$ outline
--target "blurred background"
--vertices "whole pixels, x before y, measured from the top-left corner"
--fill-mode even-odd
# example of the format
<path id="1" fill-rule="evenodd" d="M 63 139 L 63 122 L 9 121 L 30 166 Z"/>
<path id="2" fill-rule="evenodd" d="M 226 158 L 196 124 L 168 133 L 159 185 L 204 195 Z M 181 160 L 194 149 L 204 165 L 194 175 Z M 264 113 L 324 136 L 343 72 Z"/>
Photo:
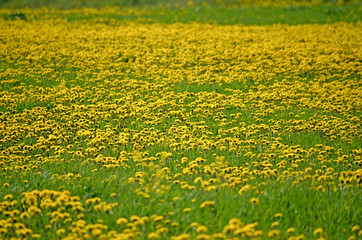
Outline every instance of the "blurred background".
<path id="1" fill-rule="evenodd" d="M 63 9 L 79 8 L 83 7 L 100 8 L 109 6 L 126 7 L 188 7 L 205 6 L 203 7 L 212 6 L 237 7 L 245 5 L 251 5 L 266 6 L 275 5 L 273 6 L 298 5 L 323 4 L 334 4 L 339 5 L 355 3 L 361 4 L 362 0 L 171 0 L 173 1 L 167 0 L 0 0 L 0 7 L 5 8 L 38 8 L 43 7 Z"/>

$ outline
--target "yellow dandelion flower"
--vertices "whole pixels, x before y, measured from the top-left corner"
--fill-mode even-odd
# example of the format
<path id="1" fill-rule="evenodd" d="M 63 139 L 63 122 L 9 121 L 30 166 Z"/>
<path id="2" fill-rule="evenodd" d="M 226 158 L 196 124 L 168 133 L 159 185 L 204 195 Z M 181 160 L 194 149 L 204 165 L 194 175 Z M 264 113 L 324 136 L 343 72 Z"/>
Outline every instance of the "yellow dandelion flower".
<path id="1" fill-rule="evenodd" d="M 313 235 L 318 235 L 323 234 L 323 229 L 322 228 L 318 228 L 313 231 Z"/>
<path id="2" fill-rule="evenodd" d="M 294 238 L 297 240 L 303 240 L 305 237 L 305 235 L 301 234 L 303 235 L 299 235 Z"/>
<path id="3" fill-rule="evenodd" d="M 201 233 L 207 232 L 208 228 L 205 226 L 200 225 L 200 227 L 199 225 L 196 229 L 196 232 Z"/>
<path id="4" fill-rule="evenodd" d="M 259 199 L 257 198 L 251 198 L 250 201 L 251 203 L 256 205 L 259 204 Z"/>
<path id="5" fill-rule="evenodd" d="M 196 222 L 192 222 L 190 225 L 191 227 L 196 228 L 200 225 L 201 224 L 199 224 Z"/>
<path id="6" fill-rule="evenodd" d="M 96 229 L 92 229 L 91 231 L 91 235 L 95 237 L 96 237 L 102 234 L 102 230 L 97 228 Z"/>
<path id="7" fill-rule="evenodd" d="M 20 218 L 22 219 L 26 219 L 30 218 L 30 216 L 28 212 L 24 212 L 20 214 Z"/>
<path id="8" fill-rule="evenodd" d="M 132 215 L 130 218 L 131 223 L 132 222 L 135 222 L 140 220 L 140 217 L 136 215 Z"/>
<path id="9" fill-rule="evenodd" d="M 355 232 L 353 231 L 358 231 L 360 228 L 360 226 L 358 225 L 356 225 L 352 227 L 352 231 Z"/>
<path id="10" fill-rule="evenodd" d="M 127 224 L 128 222 L 129 221 L 125 218 L 119 218 L 118 220 L 117 218 L 116 224 L 121 225 L 123 224 Z"/>
<path id="11" fill-rule="evenodd" d="M 28 212 L 32 215 L 40 214 L 42 212 L 41 209 L 38 208 L 34 206 L 30 206 L 28 210 Z"/>
<path id="12" fill-rule="evenodd" d="M 279 230 L 274 230 L 276 229 L 269 231 L 268 236 L 268 237 L 272 238 L 277 236 L 281 233 L 280 232 Z"/>
<path id="13" fill-rule="evenodd" d="M 164 218 L 164 216 L 156 216 L 153 220 L 155 221 L 153 222 L 158 222 L 163 220 Z"/>
<path id="14" fill-rule="evenodd" d="M 188 240 L 192 237 L 191 236 L 190 234 L 183 233 L 185 234 L 183 234 L 176 236 L 172 236 L 171 239 L 174 240 Z"/>
<path id="15" fill-rule="evenodd" d="M 147 237 L 149 239 L 156 239 L 160 237 L 160 235 L 156 232 L 152 232 L 148 234 Z"/>
<path id="16" fill-rule="evenodd" d="M 226 237 L 227 236 L 223 233 L 214 233 L 213 236 L 214 239 L 225 239 Z"/>
<path id="17" fill-rule="evenodd" d="M 199 234 L 196 238 L 196 239 L 201 240 L 207 240 L 212 238 L 208 235 L 206 234 L 205 234 Z"/>
<path id="18" fill-rule="evenodd" d="M 13 195 L 11 194 L 7 194 L 9 195 L 6 195 L 2 198 L 5 200 L 12 200 L 13 199 Z"/>
<path id="19" fill-rule="evenodd" d="M 183 209 L 183 211 L 184 213 L 191 212 L 191 208 L 187 208 Z"/>
<path id="20" fill-rule="evenodd" d="M 206 207 L 215 205 L 215 202 L 213 201 L 207 201 L 203 202 L 200 206 L 200 208 L 205 208 Z"/>
<path id="21" fill-rule="evenodd" d="M 254 236 L 257 237 L 261 236 L 265 233 L 261 230 L 257 230 L 254 232 Z"/>
<path id="22" fill-rule="evenodd" d="M 65 229 L 61 228 L 57 230 L 56 233 L 58 236 L 64 235 L 63 234 L 67 231 Z"/>
<path id="23" fill-rule="evenodd" d="M 272 223 L 271 226 L 273 227 L 277 227 L 279 225 L 279 221 L 276 221 Z"/>

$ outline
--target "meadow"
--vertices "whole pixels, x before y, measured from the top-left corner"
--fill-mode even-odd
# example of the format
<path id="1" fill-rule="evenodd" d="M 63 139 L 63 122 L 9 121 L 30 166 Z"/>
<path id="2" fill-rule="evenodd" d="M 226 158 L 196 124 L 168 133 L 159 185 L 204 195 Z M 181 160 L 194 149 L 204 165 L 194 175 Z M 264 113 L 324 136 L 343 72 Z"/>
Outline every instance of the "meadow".
<path id="1" fill-rule="evenodd" d="M 362 127 L 361 123 L 362 103 L 362 8 L 359 2 L 335 3 L 298 3 L 276 6 L 271 4 L 225 6 L 195 2 L 184 6 L 111 6 L 95 9 L 93 5 L 69 9 L 0 7 L 0 239 L 169 239 L 176 240 L 199 239 L 349 239 L 361 239 L 362 235 Z"/>

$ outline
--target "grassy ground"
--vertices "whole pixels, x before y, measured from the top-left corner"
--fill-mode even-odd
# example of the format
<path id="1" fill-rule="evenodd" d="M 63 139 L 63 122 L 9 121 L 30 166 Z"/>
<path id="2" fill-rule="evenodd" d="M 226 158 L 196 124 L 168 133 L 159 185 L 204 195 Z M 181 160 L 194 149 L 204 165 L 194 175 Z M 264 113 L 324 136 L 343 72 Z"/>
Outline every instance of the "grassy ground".
<path id="1" fill-rule="evenodd" d="M 282 0 L 278 1 L 270 0 L 197 0 L 176 0 L 172 1 L 164 0 L 106 0 L 102 1 L 94 0 L 78 0 L 80 1 L 62 0 L 57 1 L 51 0 L 40 0 L 36 1 L 26 0 L 0 0 L 1 7 L 25 8 L 23 7 L 37 8 L 42 7 L 64 9 L 76 8 L 83 7 L 100 8 L 108 6 L 115 7 L 157 7 L 162 6 L 174 8 L 182 7 L 219 6 L 227 7 L 254 6 L 298 6 L 302 5 L 307 6 L 320 4 L 329 5 L 361 4 L 360 0 L 342 0 L 338 1 L 334 0 Z"/>
<path id="2" fill-rule="evenodd" d="M 257 25 L 284 24 L 296 24 L 319 23 L 317 24 L 340 22 L 356 22 L 361 20 L 361 5 L 357 3 L 352 3 L 343 5 L 329 4 L 317 4 L 309 6 L 303 5 L 256 6 L 251 5 L 235 7 L 230 7 L 211 5 L 207 6 L 179 7 L 155 6 L 147 8 L 137 6 L 130 10 L 130 8 L 113 8 L 113 11 L 95 11 L 85 14 L 80 13 L 76 14 L 71 11 L 66 12 L 53 11 L 53 17 L 64 17 L 70 20 L 86 19 L 95 18 L 123 20 L 129 20 L 147 23 L 173 23 L 180 22 L 184 23 L 195 22 L 226 25 L 234 24 Z M 8 11 L 3 17 L 12 19 L 21 18 L 32 19 L 41 17 L 41 13 L 34 16 L 34 12 L 27 10 L 13 10 Z"/>
<path id="3" fill-rule="evenodd" d="M 121 8 L 56 10 L 38 9 L 1 9 L 0 68 L 0 239 L 291 239 L 357 239 L 361 237 L 361 168 L 362 140 L 361 111 L 362 107 L 361 62 L 361 17 L 359 4 L 265 7 L 248 6 L 234 8 L 212 5 L 204 6 L 195 1 L 196 7 Z"/>

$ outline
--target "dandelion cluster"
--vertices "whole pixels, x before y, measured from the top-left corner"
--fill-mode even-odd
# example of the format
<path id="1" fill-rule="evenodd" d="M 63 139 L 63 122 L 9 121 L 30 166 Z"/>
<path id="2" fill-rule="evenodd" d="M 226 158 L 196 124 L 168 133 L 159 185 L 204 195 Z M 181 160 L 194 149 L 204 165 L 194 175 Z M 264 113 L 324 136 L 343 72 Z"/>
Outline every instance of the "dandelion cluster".
<path id="1" fill-rule="evenodd" d="M 360 222 L 361 208 L 357 205 L 362 183 L 361 138 L 362 86 L 360 82 L 362 71 L 362 27 L 360 22 L 354 24 L 340 23 L 321 25 L 226 26 L 191 24 L 144 24 L 97 18 L 70 22 L 63 18 L 52 18 L 50 13 L 43 10 L 30 21 L 1 19 L 0 52 L 0 110 L 0 239 L 48 238 L 71 239 L 249 239 L 256 238 L 323 239 L 333 236 L 334 227 L 325 223 L 324 215 L 312 216 L 319 221 L 301 223 L 293 215 L 298 211 L 287 204 L 295 204 L 272 189 L 304 191 L 305 198 L 332 195 L 345 199 L 338 209 L 348 222 L 342 235 L 354 239 L 361 237 Z M 91 10 L 71 10 L 80 15 L 91 14 Z M 270 206 L 271 199 L 279 199 L 282 205 Z"/>

